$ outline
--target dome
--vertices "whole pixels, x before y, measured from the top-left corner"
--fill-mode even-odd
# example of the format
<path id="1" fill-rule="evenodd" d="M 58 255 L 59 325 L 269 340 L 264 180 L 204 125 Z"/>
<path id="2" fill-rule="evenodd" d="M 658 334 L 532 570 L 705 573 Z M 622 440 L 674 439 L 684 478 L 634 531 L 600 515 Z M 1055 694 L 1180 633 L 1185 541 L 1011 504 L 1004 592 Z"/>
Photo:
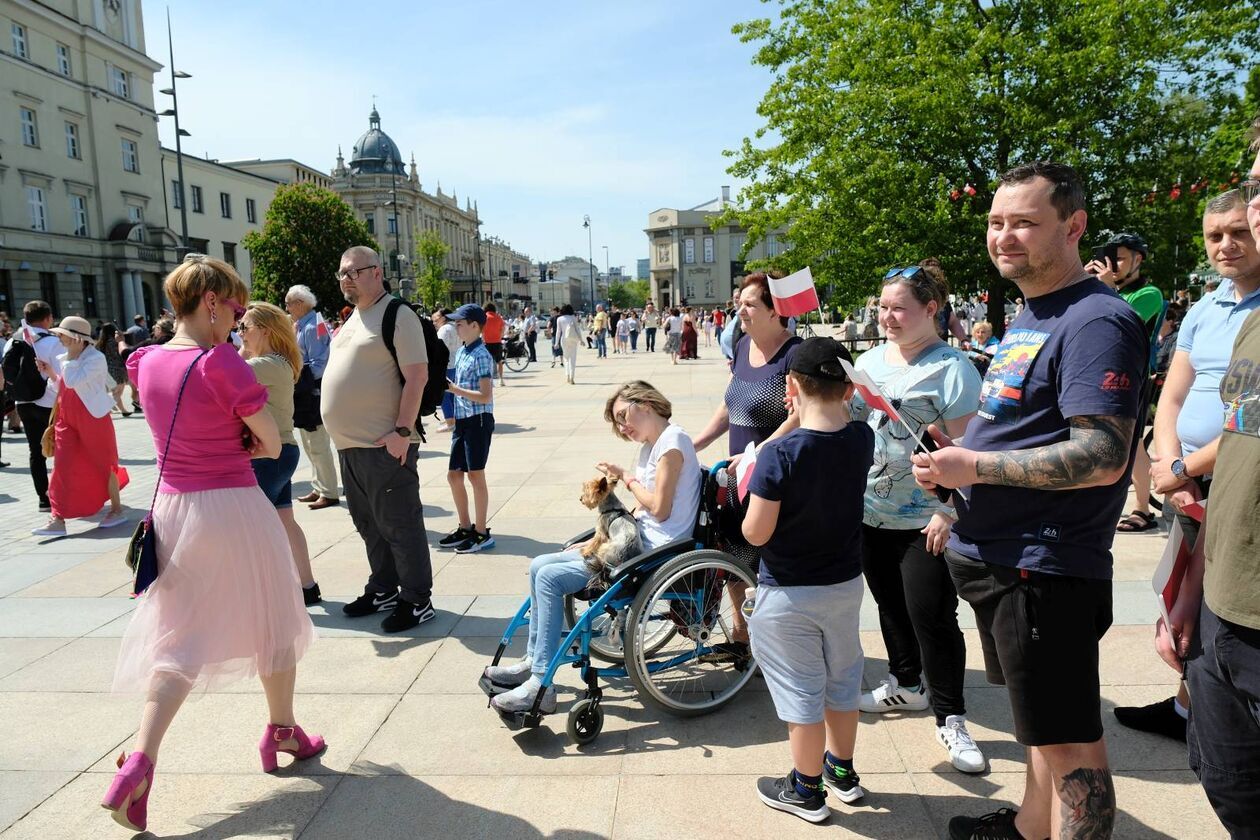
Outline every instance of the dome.
<path id="1" fill-rule="evenodd" d="M 406 171 L 396 144 L 380 129 L 380 116 L 374 107 L 369 116 L 369 130 L 360 137 L 354 145 L 349 166 L 351 174 L 395 174 L 406 177 Z"/>

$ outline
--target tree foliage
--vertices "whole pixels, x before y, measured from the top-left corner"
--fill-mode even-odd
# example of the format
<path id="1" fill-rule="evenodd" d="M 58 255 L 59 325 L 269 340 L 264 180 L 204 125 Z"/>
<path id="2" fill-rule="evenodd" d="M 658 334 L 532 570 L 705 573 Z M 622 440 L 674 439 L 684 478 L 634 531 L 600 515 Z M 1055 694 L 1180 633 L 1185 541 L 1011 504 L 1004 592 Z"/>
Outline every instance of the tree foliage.
<path id="1" fill-rule="evenodd" d="M 1095 244 L 1106 230 L 1137 230 L 1153 245 L 1148 274 L 1166 287 L 1193 268 L 1200 202 L 1234 177 L 1242 138 L 1217 142 L 1221 131 L 1238 122 L 1240 75 L 1260 42 L 1260 12 L 1256 4 L 1231 0 L 1081 0 L 779 0 L 778 20 L 756 19 L 733 29 L 744 42 L 759 45 L 753 61 L 771 70 L 774 78 L 758 109 L 766 124 L 729 154 L 732 174 L 752 181 L 721 223 L 744 225 L 754 243 L 780 225 L 788 225 L 789 250 L 770 262 L 786 271 L 809 265 L 834 302 L 845 306 L 873 292 L 887 268 L 938 255 L 955 289 L 1002 288 L 984 249 L 985 221 L 998 173 L 1039 157 L 1076 166 L 1086 183 L 1091 221 L 1083 245 Z"/>
<path id="2" fill-rule="evenodd" d="M 452 284 L 445 271 L 445 259 L 450 249 L 447 244 L 436 230 L 428 229 L 417 237 L 415 249 L 416 259 L 416 295 L 428 311 L 449 302 L 452 288 Z"/>
<path id="3" fill-rule="evenodd" d="M 252 298 L 281 304 L 288 288 L 296 283 L 311 287 L 322 307 L 339 307 L 342 297 L 336 275 L 342 253 L 351 246 L 364 245 L 379 251 L 379 245 L 368 231 L 365 223 L 355 217 L 350 207 L 336 193 L 309 183 L 280 186 L 266 214 L 262 230 L 248 233 L 241 243 L 250 253 L 253 264 Z"/>
<path id="4" fill-rule="evenodd" d="M 650 295 L 650 283 L 645 280 L 632 280 L 610 284 L 608 294 L 611 305 L 621 308 L 634 308 L 641 309 Z"/>

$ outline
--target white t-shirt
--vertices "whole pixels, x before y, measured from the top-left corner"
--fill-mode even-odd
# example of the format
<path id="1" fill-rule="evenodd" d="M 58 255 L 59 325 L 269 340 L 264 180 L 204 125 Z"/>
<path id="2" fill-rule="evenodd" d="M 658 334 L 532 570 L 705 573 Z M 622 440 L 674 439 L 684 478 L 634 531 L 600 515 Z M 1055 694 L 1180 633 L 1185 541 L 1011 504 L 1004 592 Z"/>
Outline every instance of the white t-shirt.
<path id="1" fill-rule="evenodd" d="M 701 489 L 700 466 L 692 440 L 680 426 L 670 423 L 652 447 L 645 443 L 641 448 L 634 476 L 649 490 L 655 491 L 657 465 L 662 456 L 672 450 L 678 450 L 682 455 L 682 471 L 677 483 L 669 517 L 663 522 L 658 522 L 646 509 L 640 508 L 636 515 L 639 522 L 640 534 L 646 549 L 653 549 L 691 534 L 694 528 L 700 500 Z"/>
<path id="2" fill-rule="evenodd" d="M 437 337 L 444 343 L 448 350 L 450 360 L 449 365 L 450 370 L 454 368 L 455 356 L 463 344 L 460 340 L 454 323 L 448 320 L 437 332 Z"/>
<path id="3" fill-rule="evenodd" d="M 50 366 L 56 375 L 60 376 L 60 356 L 65 350 L 57 336 L 39 328 L 29 327 L 24 320 L 5 345 L 0 356 L 7 353 L 13 342 L 26 339 L 34 348 L 36 357 Z M 47 383 L 44 394 L 33 404 L 45 408 L 51 408 L 56 400 L 57 392 L 57 383 L 44 377 Z M 41 331 L 48 334 L 36 336 Z"/>
<path id="4" fill-rule="evenodd" d="M 681 334 L 683 326 L 683 317 L 671 315 L 668 319 L 668 333 L 674 333 Z"/>
<path id="5" fill-rule="evenodd" d="M 567 344 L 575 346 L 579 344 L 581 340 L 580 331 L 576 316 L 572 315 L 562 315 L 557 318 L 556 329 L 557 341 L 562 344 Z"/>

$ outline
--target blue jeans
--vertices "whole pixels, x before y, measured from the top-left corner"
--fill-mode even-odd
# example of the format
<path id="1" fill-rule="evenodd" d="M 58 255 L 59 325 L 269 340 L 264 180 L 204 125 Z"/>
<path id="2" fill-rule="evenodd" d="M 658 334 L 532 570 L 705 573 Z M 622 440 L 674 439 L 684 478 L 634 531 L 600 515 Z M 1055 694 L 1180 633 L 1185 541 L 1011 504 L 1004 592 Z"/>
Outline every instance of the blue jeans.
<path id="1" fill-rule="evenodd" d="M 529 568 L 531 607 L 528 641 L 526 655 L 532 662 L 532 673 L 541 678 L 547 670 L 557 651 L 563 626 L 563 603 L 565 595 L 579 592 L 585 587 L 591 576 L 579 551 L 570 550 L 538 556 L 532 560 Z"/>
<path id="2" fill-rule="evenodd" d="M 607 347 L 606 342 L 607 334 L 607 330 L 597 330 L 595 333 L 595 342 L 597 351 L 597 358 L 607 357 Z"/>

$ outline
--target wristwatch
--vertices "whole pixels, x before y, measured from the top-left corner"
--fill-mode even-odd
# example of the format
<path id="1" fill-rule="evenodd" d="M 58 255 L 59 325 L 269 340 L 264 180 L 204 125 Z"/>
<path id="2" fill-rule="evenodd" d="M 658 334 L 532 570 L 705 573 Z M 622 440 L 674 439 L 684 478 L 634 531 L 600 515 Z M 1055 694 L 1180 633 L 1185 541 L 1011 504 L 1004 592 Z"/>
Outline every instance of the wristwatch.
<path id="1" fill-rule="evenodd" d="M 1175 477 L 1183 481 L 1190 479 L 1187 470 L 1186 465 L 1183 459 L 1177 458 L 1172 461 L 1170 465 L 1170 471 Z"/>
<path id="2" fill-rule="evenodd" d="M 410 438 L 412 434 L 412 429 L 404 426 L 398 426 L 400 427 L 395 427 L 393 431 L 400 436 L 406 439 Z"/>

